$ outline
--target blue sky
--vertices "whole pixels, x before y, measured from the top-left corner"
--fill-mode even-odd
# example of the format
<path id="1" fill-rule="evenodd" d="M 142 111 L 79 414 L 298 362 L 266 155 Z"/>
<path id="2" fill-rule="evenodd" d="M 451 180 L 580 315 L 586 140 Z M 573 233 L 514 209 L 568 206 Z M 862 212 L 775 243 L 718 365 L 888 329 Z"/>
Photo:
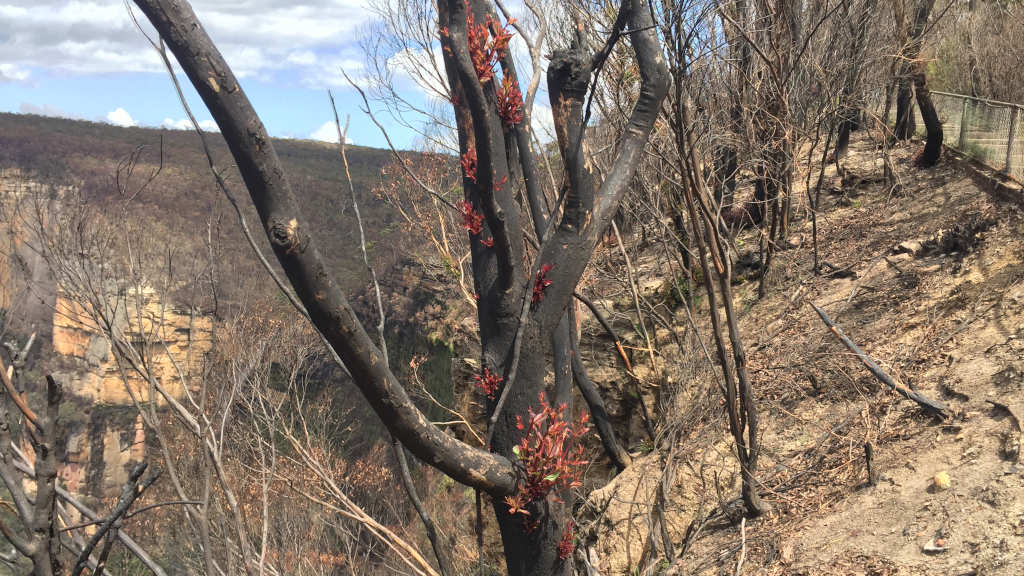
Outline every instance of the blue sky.
<path id="1" fill-rule="evenodd" d="M 180 127 L 186 117 L 154 50 L 132 23 L 126 7 L 120 0 L 64 1 L 42 0 L 0 0 L 0 111 L 43 114 L 128 125 Z M 195 11 L 232 66 L 272 136 L 315 139 L 333 137 L 332 115 L 326 89 L 333 89 L 341 115 L 351 114 L 350 139 L 356 144 L 381 147 L 386 144 L 378 129 L 359 110 L 360 102 L 355 92 L 345 83 L 339 71 L 342 67 L 357 79 L 363 74 L 364 58 L 358 41 L 368 33 L 372 13 L 361 0 L 277 2 L 273 0 L 234 2 L 229 0 L 198 0 L 192 3 Z M 396 123 L 382 113 L 378 116 L 388 127 L 396 146 L 411 149 L 418 143 L 415 132 Z M 428 96 L 400 74 L 395 78 L 404 97 L 423 104 Z M 205 126 L 212 126 L 211 118 L 189 86 L 190 106 Z"/>

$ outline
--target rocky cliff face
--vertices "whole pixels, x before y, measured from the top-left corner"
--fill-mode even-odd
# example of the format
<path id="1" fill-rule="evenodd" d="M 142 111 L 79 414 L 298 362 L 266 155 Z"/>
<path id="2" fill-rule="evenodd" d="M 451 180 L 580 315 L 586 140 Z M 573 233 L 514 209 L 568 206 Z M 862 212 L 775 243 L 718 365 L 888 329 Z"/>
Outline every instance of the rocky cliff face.
<path id="1" fill-rule="evenodd" d="M 56 201 L 72 189 L 66 186 L 54 186 L 33 179 L 16 169 L 0 169 L 0 261 L 0 309 L 6 311 L 17 310 L 16 314 L 7 316 L 8 328 L 26 331 L 36 331 L 41 341 L 49 341 L 49 319 L 54 306 L 55 287 L 44 260 L 39 252 L 28 247 L 31 226 L 41 218 L 45 223 Z"/>
<path id="2" fill-rule="evenodd" d="M 168 401 L 158 392 L 150 396 L 157 385 L 175 400 L 184 400 L 186 389 L 195 390 L 198 385 L 195 375 L 201 372 L 202 364 L 213 343 L 213 323 L 210 317 L 169 305 L 151 288 L 127 289 L 111 299 L 106 313 L 114 318 L 114 330 L 141 357 L 145 357 L 146 370 L 139 371 L 122 358 L 119 362 L 103 329 L 98 326 L 91 306 L 64 294 L 58 294 L 53 319 L 53 351 L 62 370 L 54 375 L 84 410 L 68 429 L 67 455 L 62 477 L 71 490 L 99 497 L 117 494 L 127 478 L 128 470 L 145 457 L 146 433 L 134 403 L 154 402 L 163 406 Z"/>
<path id="3" fill-rule="evenodd" d="M 60 412 L 65 435 L 61 476 L 68 489 L 79 495 L 101 498 L 118 495 L 131 467 L 146 456 L 146 432 L 134 403 L 167 403 L 161 396 L 150 398 L 151 381 L 127 363 L 118 364 L 105 332 L 97 324 L 96 301 L 59 290 L 38 250 L 32 249 L 32 226 L 45 225 L 71 188 L 52 186 L 33 180 L 18 170 L 0 170 L 0 227 L 4 248 L 0 252 L 0 305 L 12 334 L 36 332 L 38 345 L 34 351 L 32 365 L 50 372 L 65 388 L 65 403 Z M 212 318 L 168 303 L 152 288 L 109 288 L 102 315 L 111 319 L 114 332 L 144 358 L 148 376 L 174 399 L 184 399 L 186 388 L 198 385 L 191 376 L 198 373 L 214 339 Z M 31 448 L 23 442 L 27 457 L 32 458 Z M 30 391 L 33 383 L 25 382 Z"/>
<path id="4" fill-rule="evenodd" d="M 114 317 L 114 331 L 121 334 L 136 353 L 145 356 L 149 376 L 173 398 L 183 399 L 186 386 L 194 385 L 191 376 L 199 371 L 204 357 L 212 349 L 213 323 L 210 317 L 185 309 L 179 309 L 164 302 L 152 288 L 128 289 L 124 295 L 109 304 L 107 314 Z M 58 294 L 53 321 L 53 349 L 73 370 L 67 374 L 71 391 L 81 398 L 103 405 L 132 406 L 133 400 L 144 403 L 151 401 L 150 393 L 151 387 L 145 376 L 125 362 L 119 365 L 114 356 L 109 340 L 94 320 L 95 315 L 88 305 L 65 294 Z M 158 393 L 155 399 L 160 404 L 167 402 Z"/>

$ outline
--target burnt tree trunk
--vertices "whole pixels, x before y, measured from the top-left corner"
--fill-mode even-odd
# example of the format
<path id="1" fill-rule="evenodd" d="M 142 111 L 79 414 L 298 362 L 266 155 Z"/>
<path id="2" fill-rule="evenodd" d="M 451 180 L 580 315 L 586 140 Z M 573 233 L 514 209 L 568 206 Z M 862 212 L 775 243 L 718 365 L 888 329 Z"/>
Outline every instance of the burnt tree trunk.
<path id="1" fill-rule="evenodd" d="M 931 98 L 930 92 L 927 86 L 926 70 L 924 61 L 920 59 L 920 54 L 926 25 L 933 7 L 935 0 L 921 0 L 916 16 L 913 31 L 913 38 L 909 56 L 912 62 L 912 80 L 916 95 L 916 99 L 926 130 L 926 144 L 918 160 L 918 164 L 924 167 L 930 167 L 936 165 L 940 159 L 943 139 L 943 131 L 941 123 Z"/>
<path id="2" fill-rule="evenodd" d="M 836 145 L 834 151 L 834 156 L 837 162 L 844 158 L 847 154 L 849 149 L 849 143 L 851 132 L 859 128 L 859 110 L 846 108 L 840 115 L 840 120 L 837 135 Z"/>
<path id="3" fill-rule="evenodd" d="M 498 34 L 499 23 L 487 21 L 492 8 L 483 0 L 447 0 L 437 3 L 443 56 L 456 120 L 461 154 L 475 154 L 477 169 L 470 175 L 463 164 L 464 211 L 483 217 L 480 227 L 470 229 L 473 283 L 479 298 L 477 307 L 483 366 L 504 378 L 499 397 L 487 403 L 489 441 L 484 449 L 473 448 L 438 429 L 417 409 L 354 313 L 345 296 L 325 265 L 266 130 L 224 58 L 206 33 L 187 2 L 167 0 L 135 0 L 174 55 L 217 122 L 254 203 L 278 261 L 312 321 L 349 370 L 358 388 L 393 436 L 416 457 L 491 498 L 503 543 L 509 576 L 547 576 L 568 574 L 572 563 L 560 557 L 558 546 L 570 517 L 568 499 L 539 498 L 524 504 L 531 515 L 511 514 L 504 498 L 518 494 L 523 482 L 513 448 L 519 439 L 516 417 L 538 408 L 552 356 L 556 378 L 555 397 L 568 396 L 570 340 L 565 313 L 601 235 L 609 226 L 641 159 L 670 83 L 649 7 L 643 0 L 623 0 L 607 47 L 591 57 L 579 46 L 552 55 L 548 79 L 567 187 L 562 217 L 540 241 L 532 267 L 526 262 L 524 230 L 517 195 L 524 187 L 532 210 L 540 205 L 536 152 L 529 147 L 528 126 L 501 111 L 494 70 L 478 69 L 481 54 L 470 54 L 468 19 L 474 18 L 473 34 Z M 582 107 L 592 73 L 627 29 L 638 72 L 638 96 L 604 181 L 598 185 L 582 153 L 585 128 Z M 502 58 L 503 78 L 516 81 L 513 67 Z M 503 104 L 522 105 L 521 96 L 509 97 Z"/>
<path id="4" fill-rule="evenodd" d="M 915 118 L 913 112 L 913 89 L 911 79 L 905 70 L 898 80 L 898 84 L 896 100 L 896 122 L 894 132 L 894 139 L 898 141 L 911 139 L 915 131 Z"/>
<path id="5" fill-rule="evenodd" d="M 733 202 L 733 197 L 736 187 L 738 164 L 738 153 L 734 144 L 727 144 L 720 148 L 715 164 L 716 184 L 716 201 L 725 208 L 729 207 Z"/>
<path id="6" fill-rule="evenodd" d="M 739 60 L 739 65 L 732 76 L 734 84 L 730 96 L 730 130 L 733 141 L 726 144 L 723 148 L 716 166 L 720 166 L 721 175 L 718 179 L 719 184 L 717 194 L 719 202 L 724 206 L 731 206 L 736 187 L 739 162 L 739 143 L 743 141 L 746 123 L 745 118 L 748 89 L 752 65 L 752 51 L 750 45 L 740 32 L 731 27 L 726 27 L 725 31 L 731 57 Z M 731 4 L 733 12 L 732 17 L 739 27 L 745 28 L 748 17 L 747 0 L 737 0 Z"/>
<path id="7" fill-rule="evenodd" d="M 834 155 L 838 166 L 840 161 L 847 153 L 849 145 L 850 132 L 859 128 L 861 113 L 859 106 L 864 55 L 869 24 L 874 12 L 875 0 L 866 0 L 862 6 L 856 17 L 856 24 L 852 38 L 851 61 L 840 96 L 843 100 L 844 106 L 840 111 L 838 135 Z"/>
<path id="8" fill-rule="evenodd" d="M 917 102 L 926 128 L 926 141 L 925 146 L 918 160 L 918 164 L 923 167 L 931 167 L 936 165 L 940 159 L 944 134 L 941 122 L 932 101 L 930 92 L 927 86 L 927 82 L 923 64 L 916 66 L 920 69 L 914 73 L 914 82 Z"/>

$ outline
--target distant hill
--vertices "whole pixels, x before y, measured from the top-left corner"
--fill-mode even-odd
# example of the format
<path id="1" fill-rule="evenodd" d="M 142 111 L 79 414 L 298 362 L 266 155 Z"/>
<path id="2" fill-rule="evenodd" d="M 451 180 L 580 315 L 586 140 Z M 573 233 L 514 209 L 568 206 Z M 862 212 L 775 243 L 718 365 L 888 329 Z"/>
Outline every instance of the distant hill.
<path id="1" fill-rule="evenodd" d="M 136 150 L 143 146 L 133 181 L 136 187 L 160 164 L 162 151 L 162 169 L 151 185 L 131 202 L 130 209 L 141 221 L 152 222 L 154 233 L 166 236 L 167 245 L 182 249 L 201 249 L 209 221 L 223 233 L 222 256 L 226 266 L 255 267 L 255 261 L 238 228 L 235 215 L 215 184 L 196 134 L 191 131 L 118 127 L 106 124 L 49 117 L 0 113 L 0 168 L 18 168 L 36 180 L 59 185 L 70 184 L 80 188 L 85 201 L 102 205 L 120 199 L 116 181 L 118 166 Z M 302 206 L 302 216 L 313 228 L 329 264 L 347 291 L 361 291 L 366 281 L 363 266 L 358 256 L 358 235 L 351 207 L 351 201 L 337 146 L 311 141 L 275 139 L 274 144 Z M 377 268 L 390 268 L 398 259 L 394 235 L 399 234 L 391 209 L 371 193 L 386 164 L 392 160 L 391 151 L 352 146 L 348 150 L 351 172 Z M 218 167 L 224 171 L 237 198 L 246 206 L 249 221 L 261 243 L 265 242 L 259 222 L 223 139 L 215 132 L 208 136 Z M 252 290 L 252 286 L 224 286 L 228 293 Z M 264 244 L 265 253 L 270 256 L 269 244 Z M 224 277 L 239 278 L 229 271 Z"/>

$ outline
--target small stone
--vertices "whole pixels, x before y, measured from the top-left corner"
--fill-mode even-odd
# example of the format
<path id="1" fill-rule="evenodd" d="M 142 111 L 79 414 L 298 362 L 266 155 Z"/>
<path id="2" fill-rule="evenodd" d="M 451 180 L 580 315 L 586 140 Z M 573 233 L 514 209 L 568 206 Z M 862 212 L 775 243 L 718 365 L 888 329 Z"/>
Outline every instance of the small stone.
<path id="1" fill-rule="evenodd" d="M 945 538 L 935 538 L 922 547 L 922 551 L 927 554 L 939 554 L 945 552 L 947 549 Z"/>
<path id="2" fill-rule="evenodd" d="M 894 252 L 897 254 L 903 253 L 912 255 L 916 255 L 922 250 L 922 243 L 918 241 L 905 241 L 898 245 Z"/>
<path id="3" fill-rule="evenodd" d="M 949 475 L 946 471 L 942 471 L 933 476 L 933 486 L 935 490 L 940 491 L 948 490 L 951 486 L 951 479 Z"/>
<path id="4" fill-rule="evenodd" d="M 794 551 L 794 547 L 792 543 L 788 543 L 783 546 L 780 552 L 780 559 L 783 564 L 791 564 L 793 561 L 795 556 Z"/>

